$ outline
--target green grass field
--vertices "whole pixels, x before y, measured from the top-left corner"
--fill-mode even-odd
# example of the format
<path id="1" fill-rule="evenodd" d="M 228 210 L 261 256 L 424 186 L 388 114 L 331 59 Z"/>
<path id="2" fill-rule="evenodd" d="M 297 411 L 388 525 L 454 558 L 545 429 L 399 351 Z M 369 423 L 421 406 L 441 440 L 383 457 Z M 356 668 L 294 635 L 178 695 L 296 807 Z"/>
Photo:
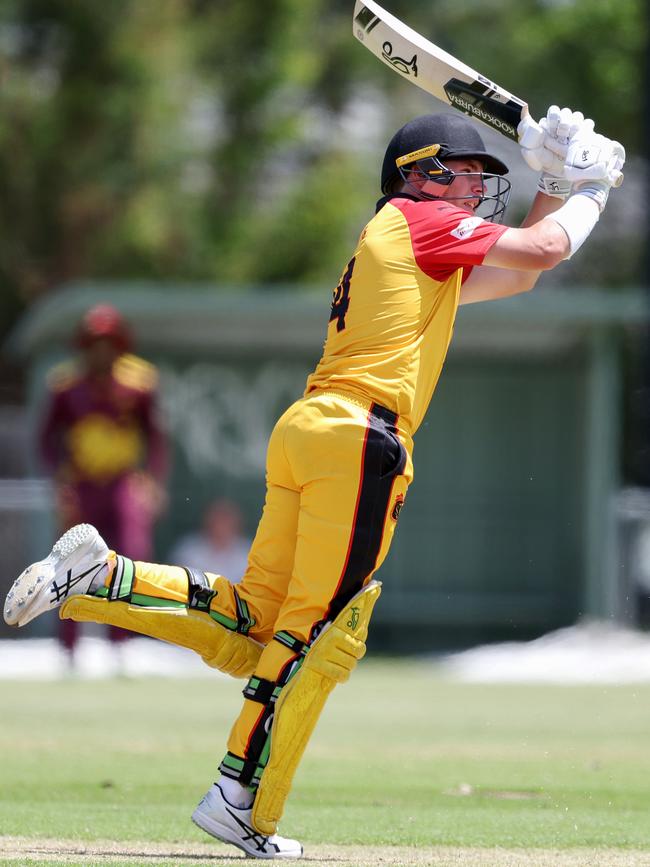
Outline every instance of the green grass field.
<path id="1" fill-rule="evenodd" d="M 427 664 L 366 660 L 348 684 L 335 690 L 300 769 L 280 830 L 302 840 L 309 864 L 564 865 L 650 865 L 650 686 L 608 687 L 479 686 L 446 682 Z M 147 679 L 45 683 L 3 681 L 0 720 L 0 865 L 103 864 L 237 864 L 242 860 L 238 852 L 213 841 L 190 823 L 189 814 L 214 777 L 231 721 L 239 708 L 241 683 L 215 676 L 213 680 Z"/>

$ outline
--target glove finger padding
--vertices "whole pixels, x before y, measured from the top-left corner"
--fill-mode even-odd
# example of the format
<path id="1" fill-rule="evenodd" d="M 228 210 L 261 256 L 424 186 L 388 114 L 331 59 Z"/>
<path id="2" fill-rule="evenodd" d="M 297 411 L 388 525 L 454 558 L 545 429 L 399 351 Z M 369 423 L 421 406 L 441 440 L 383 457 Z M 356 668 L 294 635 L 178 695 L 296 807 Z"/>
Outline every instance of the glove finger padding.
<path id="1" fill-rule="evenodd" d="M 567 135 L 567 147 L 570 140 L 577 134 L 579 130 L 583 129 L 586 122 L 588 122 L 585 118 L 583 113 L 579 111 L 574 111 Z M 593 121 L 591 121 L 592 125 Z"/>
<path id="2" fill-rule="evenodd" d="M 548 146 L 551 139 L 549 135 L 547 119 L 543 117 L 539 124 L 527 115 L 520 123 L 517 130 L 523 159 L 531 169 L 537 172 L 543 171 L 560 178 L 564 167 L 564 159 L 566 148 L 562 151 L 561 156 L 556 156 Z"/>
<path id="3" fill-rule="evenodd" d="M 568 108 L 563 108 L 560 113 L 559 120 L 554 137 L 560 145 L 567 146 L 572 136 L 575 135 L 584 119 L 582 112 L 574 112 Z"/>
<path id="4" fill-rule="evenodd" d="M 567 196 L 571 186 L 565 182 L 560 184 L 561 192 L 551 191 L 548 187 L 547 180 L 560 179 L 564 178 L 565 163 L 568 148 L 571 141 L 576 135 L 586 135 L 593 130 L 593 121 L 585 119 L 582 112 L 552 105 L 538 124 L 527 115 L 518 126 L 519 142 L 525 162 L 534 170 L 543 172 L 542 181 L 538 188 L 549 194 Z"/>
<path id="5" fill-rule="evenodd" d="M 609 178 L 612 187 L 619 187 L 623 182 L 624 176 L 622 171 L 626 158 L 626 154 L 624 146 L 613 139 L 612 144 L 612 159 L 609 164 L 608 171 Z"/>
<path id="6" fill-rule="evenodd" d="M 556 119 L 542 118 L 540 125 L 546 133 L 544 142 L 544 146 L 554 154 L 561 158 L 563 166 L 569 144 L 576 135 L 586 135 L 593 130 L 593 121 L 585 119 L 583 113 L 578 111 L 573 112 L 569 109 L 563 109 Z M 562 168 L 558 172 L 558 176 L 562 176 Z"/>
<path id="7" fill-rule="evenodd" d="M 544 126 L 548 134 L 554 137 L 556 134 L 558 126 L 560 122 L 560 117 L 561 111 L 560 107 L 554 104 L 550 106 L 547 112 L 546 117 L 541 119 L 540 123 Z"/>
<path id="8" fill-rule="evenodd" d="M 541 171 L 543 166 L 539 158 L 539 150 L 543 148 L 543 145 L 545 133 L 541 126 L 529 115 L 525 115 L 517 127 L 518 139 L 522 152 L 522 157 L 529 167 L 535 171 Z"/>

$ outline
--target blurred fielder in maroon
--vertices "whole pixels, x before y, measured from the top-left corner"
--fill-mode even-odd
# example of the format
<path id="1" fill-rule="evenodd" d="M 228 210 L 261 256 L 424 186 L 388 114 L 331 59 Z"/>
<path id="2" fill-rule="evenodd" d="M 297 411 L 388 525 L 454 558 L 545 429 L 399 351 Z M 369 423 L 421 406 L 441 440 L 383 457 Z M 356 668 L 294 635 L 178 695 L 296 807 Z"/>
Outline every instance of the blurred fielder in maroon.
<path id="1" fill-rule="evenodd" d="M 115 549 L 126 552 L 133 559 L 152 560 L 154 523 L 165 502 L 164 484 L 167 468 L 167 450 L 165 438 L 157 420 L 157 371 L 153 365 L 130 353 L 132 342 L 129 329 L 121 314 L 110 305 L 100 304 L 87 311 L 78 328 L 74 341 L 79 357 L 56 366 L 48 376 L 48 396 L 39 439 L 40 455 L 55 484 L 58 519 L 61 531 L 82 521 L 94 524 Z M 78 624 L 71 620 L 60 620 L 60 640 L 72 659 L 78 636 Z M 111 625 L 108 636 L 114 641 L 124 640 L 130 634 Z"/>

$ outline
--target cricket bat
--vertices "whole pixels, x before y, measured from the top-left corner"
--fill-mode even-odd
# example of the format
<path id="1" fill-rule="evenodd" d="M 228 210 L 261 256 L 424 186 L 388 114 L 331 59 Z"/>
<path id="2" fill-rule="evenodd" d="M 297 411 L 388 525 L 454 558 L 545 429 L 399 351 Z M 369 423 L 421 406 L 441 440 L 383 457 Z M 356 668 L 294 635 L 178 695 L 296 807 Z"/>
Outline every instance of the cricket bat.
<path id="1" fill-rule="evenodd" d="M 429 41 L 371 0 L 356 0 L 353 21 L 353 32 L 356 38 L 374 54 L 400 74 L 443 102 L 483 123 L 517 143 L 517 125 L 529 111 L 527 104 Z"/>

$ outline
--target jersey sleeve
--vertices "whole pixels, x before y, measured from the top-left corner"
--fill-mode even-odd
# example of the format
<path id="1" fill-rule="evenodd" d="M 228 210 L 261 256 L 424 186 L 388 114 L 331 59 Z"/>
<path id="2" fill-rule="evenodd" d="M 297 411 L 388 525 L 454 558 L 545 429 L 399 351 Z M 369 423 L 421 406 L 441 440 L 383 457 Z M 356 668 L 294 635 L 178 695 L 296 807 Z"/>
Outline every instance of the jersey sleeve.
<path id="1" fill-rule="evenodd" d="M 464 268 L 466 279 L 473 266 L 480 265 L 488 251 L 508 227 L 492 223 L 444 201 L 414 201 L 406 199 L 397 199 L 390 202 L 401 210 L 408 224 L 415 258 L 419 268 L 429 276 L 437 280 L 445 279 L 460 267 Z"/>

